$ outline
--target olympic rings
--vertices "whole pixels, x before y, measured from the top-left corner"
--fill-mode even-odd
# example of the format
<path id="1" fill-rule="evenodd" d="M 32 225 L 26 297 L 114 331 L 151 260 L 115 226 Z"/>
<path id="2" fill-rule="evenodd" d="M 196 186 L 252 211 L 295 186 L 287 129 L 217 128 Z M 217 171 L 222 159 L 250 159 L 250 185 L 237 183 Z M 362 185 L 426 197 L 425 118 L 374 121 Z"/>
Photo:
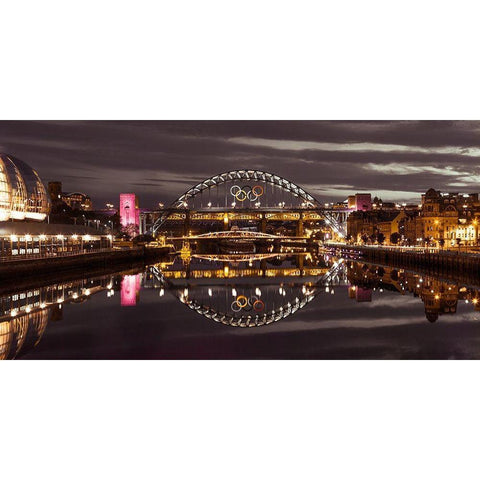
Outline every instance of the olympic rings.
<path id="1" fill-rule="evenodd" d="M 237 185 L 233 185 L 230 189 L 231 196 L 234 196 L 237 201 L 242 202 L 248 199 L 251 203 L 255 201 L 264 194 L 264 188 L 260 185 L 255 185 L 254 187 L 246 186 L 243 188 Z"/>
<path id="2" fill-rule="evenodd" d="M 259 312 L 264 310 L 265 306 L 263 301 L 262 300 L 258 300 L 254 302 L 253 307 L 254 311 Z"/>
<path id="3" fill-rule="evenodd" d="M 248 300 L 246 296 L 242 295 L 241 295 L 237 297 L 236 302 L 240 307 L 240 308 L 244 308 L 248 304 Z M 242 303 L 240 303 L 240 301 L 242 298 Z M 244 300 L 244 304 L 243 302 Z"/>
<path id="4" fill-rule="evenodd" d="M 237 312 L 241 310 L 247 311 L 251 311 L 253 307 L 253 309 L 256 313 L 263 311 L 265 307 L 264 302 L 257 297 L 253 296 L 247 299 L 246 295 L 240 295 L 232 302 L 231 307 L 232 311 Z"/>

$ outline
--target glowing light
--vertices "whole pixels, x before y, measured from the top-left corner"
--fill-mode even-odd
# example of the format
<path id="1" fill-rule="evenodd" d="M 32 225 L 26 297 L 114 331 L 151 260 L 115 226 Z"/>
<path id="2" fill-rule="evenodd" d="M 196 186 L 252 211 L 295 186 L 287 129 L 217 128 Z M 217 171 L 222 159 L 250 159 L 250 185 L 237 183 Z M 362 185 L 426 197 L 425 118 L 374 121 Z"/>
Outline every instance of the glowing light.
<path id="1" fill-rule="evenodd" d="M 31 307 L 29 306 L 27 306 L 25 310 L 27 314 L 28 313 L 31 312 Z"/>
<path id="2" fill-rule="evenodd" d="M 41 234 L 39 237 L 40 240 L 46 240 L 47 237 L 45 236 L 47 235 Z"/>
<path id="3" fill-rule="evenodd" d="M 57 234 L 57 239 L 61 240 L 65 240 L 64 239 L 63 235 L 59 234 L 58 236 Z"/>
<path id="4" fill-rule="evenodd" d="M 25 239 L 26 241 L 30 241 L 32 240 L 32 236 L 27 234 L 26 236 L 25 234 Z"/>
<path id="5" fill-rule="evenodd" d="M 237 296 L 237 292 L 235 288 L 232 288 L 232 296 L 236 297 Z"/>
<path id="6" fill-rule="evenodd" d="M 84 235 L 83 238 L 84 241 L 89 241 L 91 240 L 91 236 L 89 235 Z"/>
<path id="7" fill-rule="evenodd" d="M 46 304 L 45 303 L 41 303 L 40 306 L 40 308 L 44 309 L 46 306 Z"/>
<path id="8" fill-rule="evenodd" d="M 73 236 L 72 234 L 72 239 L 75 240 L 79 239 L 78 238 L 78 235 L 74 234 Z"/>
<path id="9" fill-rule="evenodd" d="M 209 287 L 208 292 L 209 297 L 212 297 L 212 289 L 210 288 Z"/>
<path id="10" fill-rule="evenodd" d="M 10 239 L 12 242 L 16 242 L 18 239 L 19 238 L 15 235 L 10 235 Z"/>
<path id="11" fill-rule="evenodd" d="M 12 317 L 15 317 L 17 314 L 18 313 L 16 309 L 12 309 L 10 313 Z"/>

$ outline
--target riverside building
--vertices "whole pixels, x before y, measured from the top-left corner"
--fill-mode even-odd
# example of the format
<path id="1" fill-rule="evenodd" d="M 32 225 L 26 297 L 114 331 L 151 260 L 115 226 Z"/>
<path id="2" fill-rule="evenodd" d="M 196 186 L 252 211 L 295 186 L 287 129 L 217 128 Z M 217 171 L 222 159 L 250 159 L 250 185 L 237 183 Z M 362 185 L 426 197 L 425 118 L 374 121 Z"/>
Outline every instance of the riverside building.
<path id="1" fill-rule="evenodd" d="M 35 170 L 22 161 L 10 155 L 0 153 L 0 261 L 17 260 L 31 258 L 41 258 L 72 255 L 93 252 L 112 248 L 112 236 L 91 228 L 77 225 L 51 224 L 46 223 L 51 206 L 49 195 L 41 179 Z"/>

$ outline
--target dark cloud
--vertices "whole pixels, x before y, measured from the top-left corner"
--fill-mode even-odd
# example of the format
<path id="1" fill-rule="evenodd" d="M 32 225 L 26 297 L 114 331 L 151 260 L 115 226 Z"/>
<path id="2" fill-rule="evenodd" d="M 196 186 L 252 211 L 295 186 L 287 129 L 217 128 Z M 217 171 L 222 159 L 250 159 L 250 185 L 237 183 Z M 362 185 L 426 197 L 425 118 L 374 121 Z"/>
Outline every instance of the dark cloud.
<path id="1" fill-rule="evenodd" d="M 476 191 L 480 176 L 480 122 L 467 121 L 154 121 L 0 121 L 0 150 L 19 157 L 36 168 L 45 181 L 62 180 L 66 191 L 84 191 L 90 194 L 97 205 L 115 201 L 120 192 L 134 190 L 139 195 L 142 206 L 149 207 L 160 201 L 172 201 L 192 185 L 214 174 L 236 168 L 255 168 L 274 172 L 304 186 L 322 201 L 343 199 L 348 192 L 371 190 L 396 200 L 414 200 L 430 186 L 452 191 Z"/>

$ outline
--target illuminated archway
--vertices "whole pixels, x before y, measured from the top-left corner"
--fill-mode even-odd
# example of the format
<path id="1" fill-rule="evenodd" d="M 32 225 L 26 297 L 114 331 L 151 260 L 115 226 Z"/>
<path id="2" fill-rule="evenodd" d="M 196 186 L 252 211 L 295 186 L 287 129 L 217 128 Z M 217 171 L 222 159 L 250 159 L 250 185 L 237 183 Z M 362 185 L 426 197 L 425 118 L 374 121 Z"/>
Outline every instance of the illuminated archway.
<path id="1" fill-rule="evenodd" d="M 320 207 L 319 202 L 310 194 L 296 184 L 280 176 L 267 172 L 256 170 L 234 170 L 210 177 L 194 186 L 187 191 L 171 204 L 169 208 L 173 210 L 176 209 L 188 209 L 188 201 L 204 191 L 221 185 L 228 182 L 243 181 L 250 181 L 259 182 L 276 186 L 298 198 L 302 201 L 302 206 L 306 208 L 316 208 Z M 167 219 L 171 214 L 166 211 L 155 223 L 153 227 L 153 233 L 156 233 L 159 228 Z"/>

